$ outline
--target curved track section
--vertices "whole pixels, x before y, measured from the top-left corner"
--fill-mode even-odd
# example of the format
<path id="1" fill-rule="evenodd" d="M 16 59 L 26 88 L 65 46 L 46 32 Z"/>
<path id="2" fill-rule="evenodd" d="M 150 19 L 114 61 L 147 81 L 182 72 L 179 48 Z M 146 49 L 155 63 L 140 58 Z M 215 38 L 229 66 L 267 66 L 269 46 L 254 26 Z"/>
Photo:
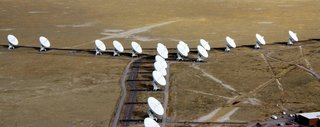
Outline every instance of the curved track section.
<path id="1" fill-rule="evenodd" d="M 119 101 L 118 108 L 116 112 L 113 120 L 112 127 L 119 127 L 117 126 L 125 127 L 129 126 L 133 124 L 142 124 L 145 117 L 147 117 L 147 106 L 146 97 L 154 94 L 155 96 L 160 97 L 161 101 L 164 96 L 163 89 L 157 91 L 153 91 L 152 82 L 152 71 L 154 70 L 153 66 L 154 60 L 154 56 L 145 56 L 140 58 L 134 59 L 128 64 L 122 78 L 121 84 L 122 90 L 122 95 Z M 158 120 L 161 121 L 161 118 Z"/>

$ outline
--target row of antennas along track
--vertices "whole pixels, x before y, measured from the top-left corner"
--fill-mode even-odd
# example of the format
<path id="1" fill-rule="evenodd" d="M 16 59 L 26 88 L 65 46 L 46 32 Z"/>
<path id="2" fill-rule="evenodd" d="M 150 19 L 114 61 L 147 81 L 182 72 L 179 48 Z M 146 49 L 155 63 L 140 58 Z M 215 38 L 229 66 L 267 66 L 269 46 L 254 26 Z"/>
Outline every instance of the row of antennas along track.
<path id="1" fill-rule="evenodd" d="M 197 61 L 202 61 L 206 58 L 208 58 L 208 52 L 211 48 L 209 44 L 206 40 L 202 39 L 200 39 L 200 43 L 197 47 L 198 55 Z M 188 57 L 188 54 L 190 50 L 189 46 L 185 42 L 181 41 L 177 44 L 177 60 L 183 60 Z M 46 52 L 49 47 L 50 49 L 51 43 L 46 37 L 42 36 L 40 38 L 39 36 L 40 48 L 40 52 Z M 95 49 L 96 55 L 102 55 L 106 50 L 106 45 L 100 40 L 95 40 Z M 119 41 L 115 40 L 113 42 L 113 56 L 120 56 L 120 54 L 124 52 L 124 49 L 122 45 Z M 157 43 L 157 53 L 162 57 L 166 59 L 168 58 L 168 50 L 166 46 L 161 43 Z M 7 36 L 8 42 L 8 49 L 10 50 L 15 49 L 16 46 L 18 46 L 19 42 L 17 38 L 13 35 L 12 36 L 11 34 Z M 137 56 L 143 52 L 143 50 L 140 45 L 136 42 L 132 42 L 131 44 L 132 50 L 132 55 L 133 57 Z M 225 51 L 228 52 L 233 48 L 236 48 L 236 45 L 235 40 L 228 36 L 226 38 L 226 46 Z M 266 44 L 266 42 L 263 36 L 259 34 L 256 34 L 256 43 L 254 47 L 258 50 L 261 46 Z M 286 44 L 291 45 L 298 40 L 297 34 L 291 31 L 289 31 L 288 43 Z"/>

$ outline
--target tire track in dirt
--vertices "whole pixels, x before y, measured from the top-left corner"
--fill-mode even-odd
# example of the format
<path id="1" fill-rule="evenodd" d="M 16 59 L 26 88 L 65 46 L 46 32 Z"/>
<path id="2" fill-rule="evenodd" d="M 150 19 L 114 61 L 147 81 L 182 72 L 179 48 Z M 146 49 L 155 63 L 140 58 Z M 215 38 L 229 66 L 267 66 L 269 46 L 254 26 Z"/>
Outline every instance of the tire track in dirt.
<path id="1" fill-rule="evenodd" d="M 173 23 L 178 21 L 179 20 L 174 20 L 172 21 L 168 21 L 155 24 L 145 26 L 141 27 L 128 30 L 124 32 L 122 32 L 115 34 L 100 38 L 97 39 L 104 41 L 102 40 L 105 40 L 115 38 L 127 38 L 135 34 L 141 33 L 149 31 L 149 30 L 154 28 L 159 27 Z M 79 47 L 93 43 L 94 41 L 90 42 L 87 42 L 79 44 L 69 47 L 70 48 L 74 48 Z"/>
<path id="2" fill-rule="evenodd" d="M 204 76 L 205 76 L 220 84 L 225 88 L 234 92 L 238 93 L 233 87 L 227 84 L 226 84 L 221 80 L 206 72 L 204 70 L 193 64 L 191 67 L 202 72 Z"/>

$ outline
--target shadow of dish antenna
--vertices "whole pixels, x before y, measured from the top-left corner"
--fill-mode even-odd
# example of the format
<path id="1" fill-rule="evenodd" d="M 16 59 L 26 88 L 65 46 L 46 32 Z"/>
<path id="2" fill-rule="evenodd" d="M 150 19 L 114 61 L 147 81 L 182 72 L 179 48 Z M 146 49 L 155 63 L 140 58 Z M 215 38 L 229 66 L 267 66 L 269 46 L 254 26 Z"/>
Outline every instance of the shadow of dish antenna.
<path id="1" fill-rule="evenodd" d="M 132 48 L 132 57 L 139 56 L 137 55 L 142 53 L 142 49 L 140 45 L 136 42 L 132 42 L 131 44 Z"/>
<path id="2" fill-rule="evenodd" d="M 256 40 L 255 49 L 260 49 L 261 44 L 262 45 L 265 45 L 266 43 L 265 39 L 264 38 L 264 37 L 257 33 L 256 36 Z"/>
<path id="3" fill-rule="evenodd" d="M 106 51 L 106 47 L 104 43 L 100 40 L 95 40 L 95 47 L 96 45 L 95 50 L 96 51 L 95 55 L 102 55 L 102 52 Z"/>
<path id="4" fill-rule="evenodd" d="M 293 43 L 298 41 L 297 33 L 292 32 L 294 31 L 289 30 L 288 34 L 289 33 L 288 43 L 286 44 L 290 45 L 293 45 Z"/>
<path id="5" fill-rule="evenodd" d="M 149 97 L 147 101 L 148 105 L 148 109 L 149 108 L 147 112 L 149 116 L 150 119 L 157 120 L 157 117 L 161 117 L 164 113 L 164 109 L 160 101 L 159 102 L 156 98 L 152 97 Z"/>
<path id="6" fill-rule="evenodd" d="M 124 49 L 122 45 L 119 41 L 115 40 L 113 41 L 114 51 L 113 49 L 114 53 L 113 56 L 120 56 L 120 52 L 121 54 L 124 50 Z"/>
<path id="7" fill-rule="evenodd" d="M 18 39 L 13 35 L 9 34 L 7 37 L 8 43 L 8 48 L 9 50 L 14 49 L 15 49 L 15 45 L 16 47 L 19 43 Z"/>
<path id="8" fill-rule="evenodd" d="M 225 51 L 228 52 L 232 49 L 230 48 L 236 48 L 236 44 L 234 40 L 235 39 L 233 39 L 228 36 L 226 38 L 226 47 Z"/>
<path id="9" fill-rule="evenodd" d="M 42 52 L 46 52 L 47 50 L 48 47 L 49 49 L 51 45 L 49 40 L 45 37 L 44 36 L 40 36 L 39 38 L 40 46 L 40 50 L 38 51 Z"/>

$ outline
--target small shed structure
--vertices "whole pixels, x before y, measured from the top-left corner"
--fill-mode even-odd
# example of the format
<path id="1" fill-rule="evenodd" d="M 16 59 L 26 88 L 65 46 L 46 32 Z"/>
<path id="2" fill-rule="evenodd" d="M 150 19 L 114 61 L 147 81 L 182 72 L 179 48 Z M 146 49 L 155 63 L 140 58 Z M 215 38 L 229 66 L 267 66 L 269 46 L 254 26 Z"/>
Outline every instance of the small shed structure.
<path id="1" fill-rule="evenodd" d="M 316 127 L 320 126 L 320 112 L 311 112 L 309 113 L 301 113 L 297 114 L 297 119 L 296 119 L 299 124 L 307 126 L 311 126 Z"/>

